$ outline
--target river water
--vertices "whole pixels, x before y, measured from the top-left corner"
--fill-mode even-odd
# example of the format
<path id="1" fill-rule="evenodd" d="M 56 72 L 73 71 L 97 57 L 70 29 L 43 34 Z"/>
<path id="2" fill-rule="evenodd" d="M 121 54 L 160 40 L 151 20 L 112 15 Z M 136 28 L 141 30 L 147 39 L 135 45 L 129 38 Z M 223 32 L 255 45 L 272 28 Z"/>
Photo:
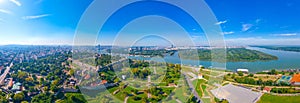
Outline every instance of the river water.
<path id="1" fill-rule="evenodd" d="M 300 52 L 283 51 L 277 50 L 273 50 L 255 47 L 247 47 L 247 49 L 256 50 L 269 54 L 273 55 L 278 57 L 278 60 L 266 61 L 246 62 L 227 62 L 226 65 L 226 69 L 235 71 L 236 69 L 240 68 L 247 69 L 251 72 L 257 72 L 274 69 L 280 70 L 289 69 L 300 69 Z M 207 61 L 189 60 L 182 60 L 178 57 L 178 53 L 176 53 L 172 56 L 166 56 L 163 58 L 154 58 L 157 60 L 165 62 L 177 64 L 181 64 L 193 66 L 197 66 L 202 65 L 206 67 L 208 67 L 212 66 L 212 62 L 211 61 Z M 134 57 L 134 58 L 139 59 L 150 60 L 151 58 L 138 57 Z M 217 63 L 216 63 L 214 64 L 219 64 Z"/>

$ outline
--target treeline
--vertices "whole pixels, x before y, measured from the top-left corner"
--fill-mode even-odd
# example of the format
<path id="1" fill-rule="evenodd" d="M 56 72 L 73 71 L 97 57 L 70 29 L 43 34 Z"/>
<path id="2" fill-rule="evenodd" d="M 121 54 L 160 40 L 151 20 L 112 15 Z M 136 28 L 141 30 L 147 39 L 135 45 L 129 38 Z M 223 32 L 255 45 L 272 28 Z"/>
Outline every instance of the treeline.
<path id="1" fill-rule="evenodd" d="M 248 77 L 244 76 L 246 77 L 240 77 L 234 78 L 233 76 L 234 81 L 238 83 L 245 84 L 256 85 L 271 86 L 289 86 L 291 85 L 284 82 L 276 83 L 276 82 L 271 80 L 263 81 L 262 79 L 256 80 L 252 78 Z"/>
<path id="2" fill-rule="evenodd" d="M 289 51 L 300 52 L 300 47 L 287 47 L 273 46 L 253 46 L 256 47 L 263 48 L 267 49 L 276 50 Z"/>
<path id="3" fill-rule="evenodd" d="M 184 50 L 180 51 L 180 55 L 179 56 L 184 59 L 201 60 L 207 61 L 211 61 L 213 57 L 215 60 L 213 61 L 223 62 L 225 61 L 225 57 L 224 52 L 226 52 L 226 61 L 229 62 L 247 62 L 262 61 L 273 60 L 277 60 L 278 58 L 278 57 L 268 54 L 258 51 L 254 50 L 250 50 L 245 48 L 230 48 L 226 49 L 212 49 L 214 50 L 208 49 L 198 49 L 198 54 L 189 50 Z"/>
<path id="4" fill-rule="evenodd" d="M 138 55 L 149 56 L 153 57 L 154 56 L 158 56 L 163 57 L 167 54 L 172 55 L 177 51 L 169 50 L 145 50 L 141 51 L 130 51 L 129 54 L 132 55 Z"/>
<path id="5" fill-rule="evenodd" d="M 300 90 L 298 90 L 294 88 L 272 88 L 271 92 L 274 93 L 278 93 L 282 94 L 287 93 L 300 93 Z"/>
<path id="6" fill-rule="evenodd" d="M 101 56 L 96 56 L 95 60 L 96 64 L 94 65 L 99 66 L 104 66 L 108 64 L 112 63 L 112 56 L 110 55 L 105 54 L 101 54 Z"/>

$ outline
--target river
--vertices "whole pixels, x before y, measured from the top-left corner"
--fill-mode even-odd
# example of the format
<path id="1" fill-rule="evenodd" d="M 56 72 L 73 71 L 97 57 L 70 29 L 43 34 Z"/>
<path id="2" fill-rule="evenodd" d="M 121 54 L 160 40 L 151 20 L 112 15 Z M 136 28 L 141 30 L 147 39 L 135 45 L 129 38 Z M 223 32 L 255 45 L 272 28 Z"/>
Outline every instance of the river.
<path id="1" fill-rule="evenodd" d="M 251 72 L 257 72 L 274 69 L 280 70 L 289 69 L 300 69 L 300 52 L 283 51 L 277 50 L 273 50 L 255 47 L 247 47 L 247 49 L 256 50 L 269 54 L 273 55 L 278 57 L 278 60 L 266 61 L 246 62 L 227 62 L 226 65 L 226 69 L 235 71 L 236 69 L 240 68 L 247 69 Z M 212 66 L 212 62 L 208 61 L 187 60 L 182 60 L 178 57 L 178 53 L 176 53 L 172 56 L 166 56 L 163 58 L 155 58 L 156 60 L 165 62 L 177 64 L 181 64 L 193 66 L 202 65 L 206 67 L 208 67 Z M 134 57 L 134 58 L 139 59 L 150 60 L 151 58 L 138 57 Z M 219 63 L 214 63 L 217 64 Z"/>

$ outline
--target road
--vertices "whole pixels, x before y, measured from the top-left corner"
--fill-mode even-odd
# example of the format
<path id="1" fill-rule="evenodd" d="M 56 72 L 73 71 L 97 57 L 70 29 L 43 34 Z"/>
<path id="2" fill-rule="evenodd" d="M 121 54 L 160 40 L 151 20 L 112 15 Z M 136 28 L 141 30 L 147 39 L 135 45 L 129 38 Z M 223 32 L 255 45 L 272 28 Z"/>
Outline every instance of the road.
<path id="1" fill-rule="evenodd" d="M 148 89 L 152 88 L 151 87 L 151 76 L 148 76 Z M 151 98 L 151 95 L 149 91 L 147 94 L 148 98 Z"/>
<path id="2" fill-rule="evenodd" d="M 192 89 L 192 92 L 197 99 L 198 102 L 199 100 L 199 103 L 201 103 L 201 99 L 197 92 L 196 91 L 196 90 L 190 79 L 188 75 L 184 72 L 183 74 L 184 74 L 186 80 L 187 80 L 189 87 L 190 88 Z"/>
<path id="3" fill-rule="evenodd" d="M 123 58 L 119 60 L 112 63 L 106 65 L 107 67 L 112 66 L 118 63 L 122 62 L 129 59 L 125 58 Z"/>
<path id="4" fill-rule="evenodd" d="M 6 69 L 2 75 L 0 77 L 0 84 L 3 84 L 7 74 L 9 73 L 10 69 L 13 65 L 13 61 L 17 56 L 19 53 L 19 51 L 12 59 L 10 63 L 10 66 L 6 67 Z"/>
<path id="5" fill-rule="evenodd" d="M 176 99 L 176 102 L 178 103 L 182 103 L 180 100 Z"/>
<path id="6" fill-rule="evenodd" d="M 13 61 L 12 63 L 11 61 L 10 66 L 6 67 L 6 69 L 2 75 L 0 77 L 0 84 L 3 84 L 6 76 L 9 72 L 11 67 L 13 66 Z"/>

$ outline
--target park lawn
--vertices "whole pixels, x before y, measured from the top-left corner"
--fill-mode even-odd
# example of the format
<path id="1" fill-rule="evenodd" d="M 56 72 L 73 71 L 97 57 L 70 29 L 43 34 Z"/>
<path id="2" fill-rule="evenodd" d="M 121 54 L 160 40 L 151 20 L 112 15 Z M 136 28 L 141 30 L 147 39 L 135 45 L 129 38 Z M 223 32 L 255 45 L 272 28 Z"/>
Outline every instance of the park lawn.
<path id="1" fill-rule="evenodd" d="M 83 95 L 80 93 L 67 93 L 66 92 L 64 101 L 68 103 L 71 102 L 77 101 L 78 102 L 87 102 Z"/>
<path id="2" fill-rule="evenodd" d="M 167 86 L 169 85 L 165 82 L 161 82 L 157 85 L 160 86 Z"/>
<path id="3" fill-rule="evenodd" d="M 207 83 L 206 82 L 205 80 L 202 79 L 198 80 L 194 80 L 198 82 L 197 83 L 195 87 L 196 87 L 196 91 L 200 97 L 204 96 L 201 94 L 203 94 L 201 90 L 201 87 L 204 91 L 205 89 L 202 88 L 203 84 Z"/>
<path id="4" fill-rule="evenodd" d="M 189 92 L 191 91 L 188 91 L 189 87 L 185 86 L 184 87 L 176 88 L 176 90 L 172 92 L 176 93 L 175 94 L 174 96 L 178 98 L 179 100 L 184 102 L 185 101 L 187 100 L 189 95 L 191 94 Z"/>
<path id="5" fill-rule="evenodd" d="M 197 79 L 193 81 L 192 80 L 192 84 L 195 86 L 197 86 L 198 82 L 198 79 Z"/>
<path id="6" fill-rule="evenodd" d="M 135 96 L 130 96 L 127 101 L 127 103 L 139 103 L 143 102 L 141 98 L 141 100 L 134 100 L 134 98 Z M 144 98 L 142 97 L 147 98 L 147 94 L 145 93 L 137 95 L 136 96 L 139 97 Z"/>
<path id="7" fill-rule="evenodd" d="M 115 93 L 115 97 L 119 99 L 124 100 L 126 96 L 127 95 L 122 92 L 125 92 L 129 94 L 131 94 L 131 90 L 133 90 L 133 88 L 132 88 L 128 86 L 129 87 L 124 88 L 126 89 L 120 90 L 121 91 L 116 94 Z"/>
<path id="8" fill-rule="evenodd" d="M 212 72 L 208 70 L 202 70 L 201 73 L 204 74 L 210 74 Z"/>
<path id="9" fill-rule="evenodd" d="M 268 94 L 264 94 L 257 103 L 300 103 L 300 96 L 277 96 Z"/>
<path id="10" fill-rule="evenodd" d="M 142 100 L 134 100 L 134 97 L 132 96 L 128 98 L 127 103 L 142 103 Z"/>
<path id="11" fill-rule="evenodd" d="M 114 95 L 117 99 L 119 99 L 123 101 L 125 99 L 126 95 L 121 92 L 118 92 L 118 93 Z"/>
<path id="12" fill-rule="evenodd" d="M 220 75 L 225 73 L 225 70 L 221 71 L 212 70 L 209 75 L 216 76 Z"/>
<path id="13" fill-rule="evenodd" d="M 183 72 L 194 72 L 194 70 L 190 67 L 183 66 L 182 69 Z"/>
<path id="14" fill-rule="evenodd" d="M 109 88 L 108 90 L 111 94 L 112 93 L 118 89 L 120 88 L 116 86 L 116 87 Z"/>
<path id="15" fill-rule="evenodd" d="M 203 94 L 200 87 L 196 87 L 196 91 L 200 97 L 204 96 L 201 94 Z"/>
<path id="16" fill-rule="evenodd" d="M 203 98 L 201 99 L 203 103 L 211 103 L 210 98 Z"/>
<path id="17" fill-rule="evenodd" d="M 264 81 L 270 80 L 275 81 L 279 79 L 281 79 L 274 75 L 261 76 L 263 75 L 254 75 L 258 78 L 254 78 L 252 79 L 257 80 L 262 79 Z"/>
<path id="18" fill-rule="evenodd" d="M 206 86 L 205 85 L 201 85 L 202 90 L 204 91 L 204 95 L 207 96 L 209 96 L 209 94 L 206 89 Z"/>

